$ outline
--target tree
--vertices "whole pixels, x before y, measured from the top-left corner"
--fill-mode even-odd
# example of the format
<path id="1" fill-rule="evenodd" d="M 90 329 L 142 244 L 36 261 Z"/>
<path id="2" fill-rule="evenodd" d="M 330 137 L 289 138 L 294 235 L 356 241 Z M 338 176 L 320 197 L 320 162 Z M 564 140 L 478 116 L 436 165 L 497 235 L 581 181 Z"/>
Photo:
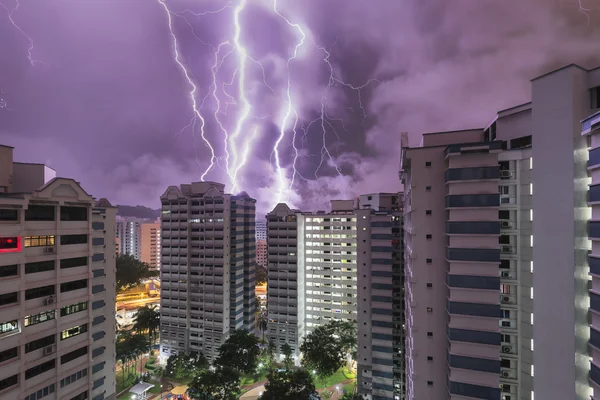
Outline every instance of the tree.
<path id="1" fill-rule="evenodd" d="M 166 376 L 179 379 L 189 379 L 194 377 L 207 370 L 209 366 L 208 360 L 204 357 L 202 353 L 194 353 L 173 355 L 168 358 L 164 373 Z"/>
<path id="2" fill-rule="evenodd" d="M 273 340 L 269 340 L 268 343 L 268 351 L 269 357 L 271 360 L 272 361 L 276 352 L 277 348 L 277 347 L 274 341 Z"/>
<path id="3" fill-rule="evenodd" d="M 260 354 L 259 339 L 254 335 L 245 330 L 234 330 L 229 337 L 219 348 L 219 353 L 214 366 L 223 367 L 228 367 L 245 374 L 251 373 L 255 371 L 258 363 L 258 358 Z"/>
<path id="4" fill-rule="evenodd" d="M 157 306 L 145 306 L 138 309 L 136 316 L 134 318 L 134 323 L 133 328 L 139 333 L 148 332 L 148 337 L 151 342 L 155 342 L 158 335 L 154 335 L 158 332 L 158 330 L 160 323 L 160 314 L 156 307 Z"/>
<path id="5" fill-rule="evenodd" d="M 284 343 L 281 347 L 281 352 L 284 356 L 284 363 L 287 369 L 290 370 L 293 364 L 293 360 L 292 357 L 293 351 L 292 347 L 287 343 Z"/>
<path id="6" fill-rule="evenodd" d="M 143 262 L 130 255 L 121 254 L 116 257 L 116 285 L 118 291 L 124 291 L 140 284 L 144 280 L 149 278 L 158 276 L 158 271 L 152 271 L 149 264 Z"/>
<path id="7" fill-rule="evenodd" d="M 263 285 L 267 283 L 267 270 L 265 266 L 256 263 L 255 272 L 256 285 Z"/>
<path id="8" fill-rule="evenodd" d="M 294 371 L 288 370 L 282 371 L 272 370 L 267 377 L 268 382 L 265 386 L 265 391 L 260 400 L 278 400 L 282 399 L 291 400 L 308 400 L 318 398 L 318 394 L 315 390 L 315 385 L 311 374 L 302 369 Z"/>
<path id="9" fill-rule="evenodd" d="M 257 326 L 260 331 L 262 331 L 263 338 L 262 341 L 264 344 L 265 340 L 265 333 L 267 329 L 268 321 L 268 319 L 266 315 L 265 314 L 261 314 L 257 322 Z"/>
<path id="10" fill-rule="evenodd" d="M 362 396 L 359 395 L 354 393 L 346 392 L 348 393 L 344 393 L 340 399 L 341 400 L 363 400 Z"/>
<path id="11" fill-rule="evenodd" d="M 310 334 L 306 336 L 300 347 L 300 349 L 304 356 L 302 364 L 310 370 L 315 370 L 319 375 L 324 377 L 333 375 L 337 370 L 343 366 L 346 360 L 346 356 L 355 352 L 356 346 L 356 329 L 351 323 L 334 321 L 326 325 L 315 328 Z"/>
<path id="12" fill-rule="evenodd" d="M 241 394 L 240 385 L 240 375 L 238 371 L 228 367 L 211 370 L 205 370 L 195 377 L 189 385 L 188 394 L 193 400 L 237 400 Z"/>

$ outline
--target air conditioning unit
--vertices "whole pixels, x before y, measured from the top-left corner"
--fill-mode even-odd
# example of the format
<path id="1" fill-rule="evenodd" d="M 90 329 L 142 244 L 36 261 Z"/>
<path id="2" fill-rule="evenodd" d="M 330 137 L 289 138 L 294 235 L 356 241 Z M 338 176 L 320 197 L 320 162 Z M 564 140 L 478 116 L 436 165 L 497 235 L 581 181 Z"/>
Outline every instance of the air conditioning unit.
<path id="1" fill-rule="evenodd" d="M 43 251 L 44 254 L 54 254 L 55 252 L 55 248 L 53 247 L 45 247 Z"/>
<path id="2" fill-rule="evenodd" d="M 507 378 L 508 378 L 510 374 L 509 373 L 508 371 L 503 371 L 502 373 L 502 377 Z"/>
<path id="3" fill-rule="evenodd" d="M 508 170 L 502 170 L 501 172 L 500 170 L 501 178 L 511 178 L 513 176 L 512 171 Z"/>
<path id="4" fill-rule="evenodd" d="M 501 299 L 501 303 L 507 304 L 505 303 L 510 303 L 510 297 L 506 296 L 502 296 Z"/>
<path id="5" fill-rule="evenodd" d="M 501 227 L 504 228 L 510 228 L 512 225 L 511 221 L 507 220 L 502 220 L 501 223 Z"/>
<path id="6" fill-rule="evenodd" d="M 43 355 L 46 356 L 54 353 L 55 351 L 55 345 L 51 345 L 46 347 L 43 349 Z"/>
<path id="7" fill-rule="evenodd" d="M 511 276 L 510 272 L 508 271 L 502 271 L 501 273 L 501 277 L 504 278 L 510 278 Z"/>
<path id="8" fill-rule="evenodd" d="M 502 346 L 502 353 L 510 353 L 512 349 L 511 348 L 510 346 Z"/>
<path id="9" fill-rule="evenodd" d="M 54 295 L 49 297 L 44 300 L 44 305 L 50 305 L 54 303 L 55 301 Z"/>

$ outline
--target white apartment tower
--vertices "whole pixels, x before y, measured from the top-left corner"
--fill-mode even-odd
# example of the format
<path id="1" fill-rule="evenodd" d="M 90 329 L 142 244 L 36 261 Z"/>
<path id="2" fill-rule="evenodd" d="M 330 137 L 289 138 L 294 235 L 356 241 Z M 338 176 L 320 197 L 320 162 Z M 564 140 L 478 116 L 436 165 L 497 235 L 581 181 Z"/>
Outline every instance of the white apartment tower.
<path id="1" fill-rule="evenodd" d="M 223 184 L 212 182 L 195 182 L 177 187 L 171 185 L 161 197 L 162 207 L 161 225 L 162 245 L 161 280 L 161 357 L 182 352 L 201 352 L 212 361 L 231 330 L 242 328 L 254 333 L 255 325 L 255 201 L 244 192 L 238 195 L 225 194 Z"/>
<path id="2" fill-rule="evenodd" d="M 286 204 L 278 204 L 267 217 L 268 239 L 268 282 L 269 338 L 279 346 L 286 342 L 292 347 L 298 357 L 301 339 L 315 327 L 326 324 L 333 320 L 342 320 L 356 323 L 356 217 L 354 213 L 354 200 L 333 200 L 331 212 L 303 213 L 297 210 L 291 210 Z"/>
<path id="3" fill-rule="evenodd" d="M 356 210 L 357 222 L 357 288 L 358 372 L 358 392 L 363 399 L 376 400 L 404 400 L 404 310 L 403 295 L 404 291 L 403 266 L 402 193 L 377 193 L 360 196 L 358 209 Z"/>
<path id="4" fill-rule="evenodd" d="M 40 164 L 12 163 L 13 148 L 0 145 L 0 399 L 99 400 L 115 398 L 115 238 L 115 223 L 116 209 L 105 199 L 97 201 L 82 189 L 76 181 L 64 178 L 48 178 L 56 175 L 47 167 Z"/>
<path id="5" fill-rule="evenodd" d="M 401 171 L 404 188 L 406 335 L 406 399 L 470 399 L 535 400 L 591 399 L 600 383 L 594 338 L 595 315 L 600 309 L 594 302 L 595 286 L 589 283 L 588 271 L 594 276 L 594 220 L 592 195 L 594 182 L 594 128 L 600 101 L 600 69 L 589 70 L 572 65 L 532 80 L 532 102 L 501 111 L 488 126 L 482 129 L 425 134 L 420 147 L 403 149 Z"/>
<path id="6" fill-rule="evenodd" d="M 119 240 L 119 254 L 130 255 L 139 260 L 141 255 L 141 225 L 144 221 L 137 218 L 126 218 L 118 216 L 116 224 L 116 236 Z"/>

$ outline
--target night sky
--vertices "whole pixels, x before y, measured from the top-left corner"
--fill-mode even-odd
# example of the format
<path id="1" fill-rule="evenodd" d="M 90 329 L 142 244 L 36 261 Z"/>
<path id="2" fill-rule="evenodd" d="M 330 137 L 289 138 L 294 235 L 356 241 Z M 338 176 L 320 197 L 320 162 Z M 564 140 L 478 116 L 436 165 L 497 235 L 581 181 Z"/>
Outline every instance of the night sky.
<path id="1" fill-rule="evenodd" d="M 275 14 L 273 0 L 221 1 L 157 0 L 21 0 L 10 22 L 9 13 L 17 4 L 15 0 L 0 0 L 6 8 L 0 7 L 0 143 L 15 146 L 15 161 L 47 163 L 61 176 L 72 177 L 96 197 L 107 197 L 115 204 L 159 206 L 159 197 L 168 186 L 199 180 L 211 163 L 211 153 L 201 135 L 201 120 L 194 112 L 189 92 L 192 88 L 175 59 L 167 6 L 182 63 L 196 87 L 195 97 L 206 137 L 215 150 L 214 167 L 204 179 L 225 182 L 229 191 L 235 174 L 236 192 L 244 190 L 259 200 L 258 213 L 269 211 L 279 199 L 306 210 L 323 209 L 330 198 L 346 198 L 362 193 L 398 190 L 399 133 L 409 132 L 412 145 L 418 145 L 422 132 L 481 127 L 492 119 L 496 111 L 529 101 L 529 79 L 566 64 L 577 63 L 588 68 L 600 66 L 600 11 L 581 11 L 600 7 L 600 0 L 538 0 L 516 1 L 480 0 L 278 0 Z M 221 105 L 217 117 L 230 136 L 227 148 L 214 111 Z M 283 130 L 279 147 L 280 175 L 273 149 Z M 34 41 L 30 62 L 28 36 Z M 239 37 L 234 23 L 236 13 L 239 17 Z M 247 151 L 247 163 L 240 163 Z M 211 72 L 216 71 L 216 87 Z"/>

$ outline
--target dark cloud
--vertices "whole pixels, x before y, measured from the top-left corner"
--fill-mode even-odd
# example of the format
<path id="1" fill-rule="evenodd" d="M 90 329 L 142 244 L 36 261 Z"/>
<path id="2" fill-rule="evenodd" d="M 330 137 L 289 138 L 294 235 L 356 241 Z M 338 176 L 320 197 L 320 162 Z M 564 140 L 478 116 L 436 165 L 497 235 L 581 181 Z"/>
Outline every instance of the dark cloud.
<path id="1" fill-rule="evenodd" d="M 420 132 L 483 126 L 497 111 L 529 100 L 529 79 L 539 74 L 572 62 L 591 68 L 600 65 L 600 11 L 580 12 L 578 0 L 534 0 L 523 2 L 501 2 L 489 0 L 419 1 L 306 0 L 290 2 L 279 0 L 280 12 L 292 23 L 301 24 L 307 39 L 290 65 L 291 93 L 298 116 L 296 141 L 292 142 L 293 112 L 288 120 L 280 146 L 281 163 L 287 170 L 283 188 L 289 188 L 293 161 L 298 153 L 293 191 L 285 194 L 298 208 L 324 209 L 329 197 L 340 198 L 364 192 L 396 190 L 400 132 L 410 132 L 412 144 L 418 144 Z M 92 194 L 108 197 L 115 202 L 157 207 L 158 197 L 168 185 L 199 179 L 211 161 L 209 148 L 202 141 L 199 121 L 191 125 L 189 85 L 173 57 L 173 43 L 167 27 L 167 16 L 158 0 L 22 0 L 12 19 L 34 40 L 33 59 L 39 61 L 32 66 L 27 57 L 28 39 L 8 22 L 6 11 L 0 7 L 0 95 L 7 103 L 7 108 L 0 108 L 0 143 L 16 146 L 16 157 L 23 161 L 48 162 L 61 175 L 75 177 Z M 258 129 L 251 154 L 238 176 L 242 188 L 258 199 L 261 212 L 269 209 L 277 197 L 278 180 L 274 172 L 273 146 L 279 136 L 286 109 L 287 60 L 293 53 L 299 32 L 274 13 L 272 0 L 250 0 L 241 17 L 243 42 L 253 60 L 248 60 L 246 91 L 253 107 L 246 124 L 240 129 L 238 159 L 242 158 L 247 139 Z M 215 60 L 214 47 L 226 40 L 233 44 L 232 14 L 239 1 L 166 0 L 171 10 L 181 56 L 199 89 L 196 98 L 206 119 L 205 132 L 220 159 L 207 178 L 229 182 L 224 163 L 224 136 L 213 116 L 218 103 L 212 98 L 211 68 Z M 221 92 L 221 121 L 231 133 L 242 104 L 235 80 L 223 87 L 237 102 L 226 105 L 226 95 Z M 220 64 L 219 82 L 228 82 L 239 75 L 235 51 Z M 328 51 L 334 77 L 357 87 L 378 78 L 360 91 L 365 117 L 359 103 L 359 92 L 339 84 L 327 88 L 330 71 L 321 47 Z M 591 10 L 600 7 L 600 0 L 589 0 L 583 5 Z M 319 120 L 322 102 L 326 113 L 324 133 Z M 0 0 L 10 10 L 16 0 Z M 323 152 L 324 137 L 332 159 Z M 225 44 L 221 57 L 234 48 Z M 314 177 L 318 165 L 320 179 Z"/>

